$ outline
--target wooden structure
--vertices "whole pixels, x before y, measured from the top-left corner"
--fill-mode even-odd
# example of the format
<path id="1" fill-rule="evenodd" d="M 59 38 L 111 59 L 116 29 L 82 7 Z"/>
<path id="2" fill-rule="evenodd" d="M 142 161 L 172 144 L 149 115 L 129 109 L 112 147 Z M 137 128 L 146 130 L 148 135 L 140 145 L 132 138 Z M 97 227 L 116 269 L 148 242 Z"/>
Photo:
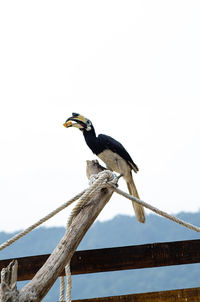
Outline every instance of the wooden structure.
<path id="1" fill-rule="evenodd" d="M 168 242 L 114 248 L 98 249 L 75 252 L 71 260 L 71 269 L 72 275 L 123 270 L 145 268 L 166 266 L 196 263 L 200 263 L 200 240 L 190 240 L 186 241 Z M 200 301 L 200 288 L 173 290 L 160 292 L 146 293 L 99 298 L 94 299 L 74 300 L 74 302 L 98 302 L 109 301 L 138 302 L 145 301 L 150 302 L 164 301 L 162 302 L 175 301 L 180 301 L 178 302 L 188 301 L 192 302 Z M 18 281 L 30 280 L 44 264 L 50 255 L 45 255 L 17 258 L 18 264 Z M 0 261 L 0 271 L 12 261 L 10 259 Z M 64 270 L 63 272 L 59 275 L 64 275 Z"/>
<path id="2" fill-rule="evenodd" d="M 132 269 L 155 267 L 194 263 L 200 263 L 200 240 L 196 240 L 148 244 L 144 245 L 102 249 L 74 252 L 85 234 L 103 208 L 112 196 L 113 189 L 100 187 L 97 191 L 93 192 L 91 197 L 87 203 L 77 212 L 68 229 L 51 255 L 36 256 L 19 258 L 14 260 L 10 259 L 0 261 L 1 281 L 0 298 L 0 302 L 40 302 L 44 297 L 59 276 L 64 275 L 64 268 L 70 260 L 72 274 L 81 274 Z M 76 300 L 73 302 L 101 302 L 105 301 L 126 302 L 132 301 L 141 302 L 153 302 L 164 301 L 162 302 L 177 301 L 181 302 L 186 301 L 195 302 L 200 300 L 200 288 L 194 288 L 151 293 L 135 294 L 103 298 Z M 96 174 L 102 169 L 96 161 L 94 162 L 87 162 L 87 174 L 89 178 L 91 174 Z M 16 281 L 31 280 L 21 291 L 17 290 Z M 112 175 L 107 172 L 107 180 L 112 182 Z M 105 177 L 106 171 L 103 175 L 98 177 L 97 182 Z"/>

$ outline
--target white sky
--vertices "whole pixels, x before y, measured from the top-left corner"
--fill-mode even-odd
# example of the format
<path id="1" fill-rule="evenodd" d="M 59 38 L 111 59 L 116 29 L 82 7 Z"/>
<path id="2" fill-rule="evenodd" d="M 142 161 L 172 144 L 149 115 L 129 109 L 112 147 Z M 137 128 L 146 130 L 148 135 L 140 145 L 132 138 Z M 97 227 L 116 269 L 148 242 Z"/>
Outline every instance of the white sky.
<path id="1" fill-rule="evenodd" d="M 200 144 L 199 140 L 200 122 L 200 1 L 160 1 L 149 0 L 127 1 L 108 0 L 75 1 L 25 0 L 23 1 L 0 1 L 0 172 L 0 230 L 12 231 L 24 228 L 36 221 L 85 188 L 88 184 L 85 174 L 85 160 L 96 158 L 87 147 L 80 131 L 76 129 L 65 129 L 61 124 L 69 117 L 73 111 L 81 113 L 91 119 L 98 133 L 104 133 L 112 136 L 124 145 L 140 169 L 135 179 L 140 195 L 142 199 L 163 210 L 173 213 L 180 211 L 198 211 L 200 207 L 199 178 L 200 164 Z M 112 218 L 116 214 L 133 214 L 131 203 L 122 197 L 114 196 L 100 216 L 101 220 Z M 64 211 L 45 225 L 65 225 L 69 211 Z M 126 189 L 122 179 L 119 187 Z"/>

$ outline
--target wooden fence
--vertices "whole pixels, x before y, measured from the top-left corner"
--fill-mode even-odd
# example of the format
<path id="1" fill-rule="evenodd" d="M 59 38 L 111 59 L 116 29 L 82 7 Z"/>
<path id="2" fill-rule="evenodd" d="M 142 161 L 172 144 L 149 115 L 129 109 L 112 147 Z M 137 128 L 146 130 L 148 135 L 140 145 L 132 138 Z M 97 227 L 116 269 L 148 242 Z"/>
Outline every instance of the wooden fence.
<path id="1" fill-rule="evenodd" d="M 81 251 L 77 251 L 72 258 L 71 263 L 71 271 L 73 275 L 122 270 L 146 268 L 166 266 L 197 263 L 200 263 L 200 240 L 189 240 L 185 241 L 157 243 L 133 246 L 89 250 Z M 199 288 L 195 288 L 146 293 L 99 298 L 79 300 L 73 300 L 77 302 L 93 302 L 114 301 L 118 302 L 141 301 L 161 301 L 165 302 L 172 301 L 192 301 L 200 301 L 200 286 Z M 18 258 L 18 281 L 28 280 L 32 279 L 35 274 L 45 262 L 49 256 L 49 254 L 44 255 Z M 0 270 L 8 265 L 12 259 L 0 260 Z M 62 274 L 64 275 L 64 270 Z"/>

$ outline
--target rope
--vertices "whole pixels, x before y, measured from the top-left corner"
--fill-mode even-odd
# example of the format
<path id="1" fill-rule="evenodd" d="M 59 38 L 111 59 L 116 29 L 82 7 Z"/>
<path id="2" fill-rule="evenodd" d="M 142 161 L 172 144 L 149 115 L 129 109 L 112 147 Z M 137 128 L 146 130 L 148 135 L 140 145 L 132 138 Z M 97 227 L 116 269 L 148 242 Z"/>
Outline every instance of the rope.
<path id="1" fill-rule="evenodd" d="M 162 216 L 168 219 L 189 229 L 193 230 L 197 232 L 200 232 L 200 228 L 196 226 L 182 220 L 161 210 L 157 209 L 159 208 L 154 207 L 147 203 L 133 196 L 128 194 L 125 192 L 121 190 L 111 183 L 108 183 L 108 186 L 113 188 L 115 192 L 123 196 L 128 199 L 137 203 L 149 209 L 157 214 Z"/>
<path id="2" fill-rule="evenodd" d="M 104 187 L 106 187 L 107 182 L 113 180 L 114 175 L 113 174 L 110 170 L 106 170 L 101 172 L 96 176 L 98 177 L 92 176 L 93 183 L 90 183 L 90 185 L 88 189 L 87 188 L 81 197 L 80 197 L 79 201 L 76 206 L 72 209 L 68 222 L 67 227 L 69 227 L 74 219 L 85 205 L 86 205 L 87 201 L 91 200 L 95 194 L 99 191 Z"/>
<path id="3" fill-rule="evenodd" d="M 68 201 L 61 205 L 61 206 L 54 210 L 50 213 L 41 219 L 37 222 L 30 226 L 28 228 L 12 237 L 13 238 L 8 239 L 7 241 L 0 245 L 0 251 L 9 246 L 19 239 L 21 238 L 46 221 L 51 218 L 64 209 L 70 205 L 75 201 L 78 199 L 84 194 L 85 190 L 84 190 Z"/>
<path id="4" fill-rule="evenodd" d="M 71 298 L 72 282 L 71 273 L 70 266 L 70 262 L 66 265 L 65 270 L 65 271 L 67 282 L 66 298 L 66 302 L 71 302 Z"/>
<path id="5" fill-rule="evenodd" d="M 59 300 L 60 302 L 64 302 L 65 290 L 65 279 L 62 277 L 60 277 L 60 293 Z"/>

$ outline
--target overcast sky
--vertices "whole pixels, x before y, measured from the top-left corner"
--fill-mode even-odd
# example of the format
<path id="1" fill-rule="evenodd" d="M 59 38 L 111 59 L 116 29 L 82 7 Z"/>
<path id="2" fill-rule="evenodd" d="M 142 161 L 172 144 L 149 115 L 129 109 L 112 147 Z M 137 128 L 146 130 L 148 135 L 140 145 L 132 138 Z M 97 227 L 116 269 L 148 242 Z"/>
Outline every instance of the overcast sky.
<path id="1" fill-rule="evenodd" d="M 85 174 L 86 160 L 95 158 L 85 143 L 80 131 L 74 128 L 65 129 L 61 124 L 74 112 L 79 112 L 92 120 L 97 133 L 104 133 L 112 136 L 124 145 L 141 171 L 134 177 L 141 199 L 172 214 L 181 211 L 198 211 L 200 207 L 199 176 L 200 166 L 200 135 L 200 1 L 159 1 L 131 1 L 104 0 L 78 1 L 23 0 L 25 1 L 0 1 L 0 103 L 0 198 L 1 202 L 0 221 L 0 230 L 11 231 L 25 228 L 45 215 L 88 186 L 88 182 Z M 101 220 L 109 219 L 118 214 L 134 215 L 129 201 L 119 196 L 113 197 L 100 216 Z M 48 226 L 65 225 L 70 211 L 65 210 L 47 223 Z M 119 187 L 126 190 L 122 179 Z"/>

